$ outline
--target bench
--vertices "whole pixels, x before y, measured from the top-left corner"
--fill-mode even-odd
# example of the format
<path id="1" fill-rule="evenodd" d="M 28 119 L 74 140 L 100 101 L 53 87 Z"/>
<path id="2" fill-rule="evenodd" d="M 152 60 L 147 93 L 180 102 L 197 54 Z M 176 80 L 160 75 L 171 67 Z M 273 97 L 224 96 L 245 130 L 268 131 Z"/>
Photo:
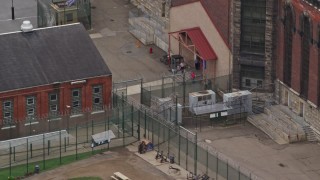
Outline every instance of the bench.
<path id="1" fill-rule="evenodd" d="M 122 180 L 130 180 L 130 179 L 121 173 L 119 172 L 115 172 L 114 175 L 117 179 Z"/>
<path id="2" fill-rule="evenodd" d="M 118 180 L 116 177 L 112 176 L 109 177 L 113 180 Z"/>

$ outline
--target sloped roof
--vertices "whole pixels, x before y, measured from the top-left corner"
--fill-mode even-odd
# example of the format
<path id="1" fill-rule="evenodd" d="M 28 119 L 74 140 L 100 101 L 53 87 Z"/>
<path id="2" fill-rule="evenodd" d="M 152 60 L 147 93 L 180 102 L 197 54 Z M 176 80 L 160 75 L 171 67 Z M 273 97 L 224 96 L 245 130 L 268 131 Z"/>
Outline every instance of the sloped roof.
<path id="1" fill-rule="evenodd" d="M 199 53 L 201 57 L 205 60 L 216 60 L 217 58 L 216 54 L 209 43 L 205 36 L 199 27 L 195 28 L 194 28 L 183 30 L 184 31 L 187 33 L 195 47 Z"/>
<path id="2" fill-rule="evenodd" d="M 200 1 L 208 16 L 211 20 L 213 24 L 217 29 L 219 33 L 227 45 L 229 45 L 229 0 L 172 0 L 172 7 L 174 7 L 182 5 L 196 2 Z"/>
<path id="3" fill-rule="evenodd" d="M 19 32 L 21 31 L 8 34 L 1 34 L 0 37 L 0 92 L 49 84 L 57 82 L 63 82 L 101 76 L 111 75 L 111 72 L 93 43 L 85 29 L 81 24 L 68 25 L 41 29 L 36 29 L 32 32 L 27 33 Z"/>

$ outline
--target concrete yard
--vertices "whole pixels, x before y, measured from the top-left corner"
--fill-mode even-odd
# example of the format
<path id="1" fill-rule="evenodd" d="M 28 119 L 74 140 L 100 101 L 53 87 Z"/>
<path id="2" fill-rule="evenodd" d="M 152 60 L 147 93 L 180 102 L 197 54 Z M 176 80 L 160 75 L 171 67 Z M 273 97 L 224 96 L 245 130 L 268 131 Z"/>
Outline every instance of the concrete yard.
<path id="1" fill-rule="evenodd" d="M 242 167 L 248 169 L 260 178 L 267 180 L 316 180 L 320 179 L 320 145 L 316 143 L 303 142 L 299 143 L 280 145 L 271 140 L 267 135 L 247 122 L 245 125 L 236 125 L 228 127 L 209 127 L 202 129 L 202 132 L 198 132 L 198 142 L 211 146 L 228 157 L 234 162 L 238 163 Z M 205 138 L 211 140 L 211 143 L 204 142 Z"/>

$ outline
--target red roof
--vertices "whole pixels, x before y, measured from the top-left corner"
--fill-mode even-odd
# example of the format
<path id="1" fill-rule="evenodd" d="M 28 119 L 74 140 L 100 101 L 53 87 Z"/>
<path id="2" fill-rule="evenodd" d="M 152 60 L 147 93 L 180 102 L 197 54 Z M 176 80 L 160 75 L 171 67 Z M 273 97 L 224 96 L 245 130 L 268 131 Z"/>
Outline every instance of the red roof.
<path id="1" fill-rule="evenodd" d="M 205 60 L 217 60 L 217 56 L 203 33 L 199 27 L 194 28 L 178 31 L 181 32 L 186 32 L 187 34 L 190 38 L 196 49 L 201 57 Z"/>

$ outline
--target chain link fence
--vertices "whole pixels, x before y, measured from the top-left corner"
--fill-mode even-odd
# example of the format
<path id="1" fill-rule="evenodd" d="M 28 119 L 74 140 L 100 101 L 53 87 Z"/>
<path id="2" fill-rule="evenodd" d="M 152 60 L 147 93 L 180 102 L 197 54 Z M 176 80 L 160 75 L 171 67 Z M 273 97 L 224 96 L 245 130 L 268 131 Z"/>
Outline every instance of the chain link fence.
<path id="1" fill-rule="evenodd" d="M 38 20 L 37 18 L 38 26 L 39 28 L 43 27 L 47 27 L 66 24 L 79 22 L 83 24 L 86 29 L 91 29 L 91 5 L 90 0 L 37 0 L 37 14 Z"/>
<path id="2" fill-rule="evenodd" d="M 137 129 L 137 109 L 126 103 L 120 103 L 111 109 L 107 107 L 99 111 L 85 111 L 77 115 L 64 115 L 51 120 L 49 119 L 36 119 L 33 123 L 21 122 L 16 122 L 9 127 L 2 125 L 1 133 L 5 131 L 0 137 L 9 140 L 0 141 L 0 179 L 7 179 L 7 177 L 23 178 L 33 174 L 35 169 L 35 165 L 40 166 L 41 171 L 53 168 L 60 165 L 65 164 L 71 161 L 82 159 L 91 155 L 116 147 L 123 147 L 137 141 L 139 137 Z M 92 135 L 108 131 L 112 131 L 115 136 L 109 143 L 94 147 L 92 145 L 93 142 Z M 9 129 L 3 129 L 7 127 Z"/>
<path id="3" fill-rule="evenodd" d="M 129 96 L 119 95 L 115 94 L 116 98 L 116 104 L 122 103 L 127 104 L 137 110 L 134 116 L 134 123 L 137 123 L 138 140 L 144 138 L 149 140 L 155 145 L 155 150 L 160 152 L 167 157 L 174 157 L 176 163 L 188 171 L 194 174 L 207 174 L 210 178 L 221 179 L 241 180 L 260 179 L 250 171 L 241 166 L 213 148 L 197 141 L 197 133 L 190 131 L 182 126 L 178 126 L 164 119 L 148 107 L 145 105 L 141 104 L 135 99 Z"/>

